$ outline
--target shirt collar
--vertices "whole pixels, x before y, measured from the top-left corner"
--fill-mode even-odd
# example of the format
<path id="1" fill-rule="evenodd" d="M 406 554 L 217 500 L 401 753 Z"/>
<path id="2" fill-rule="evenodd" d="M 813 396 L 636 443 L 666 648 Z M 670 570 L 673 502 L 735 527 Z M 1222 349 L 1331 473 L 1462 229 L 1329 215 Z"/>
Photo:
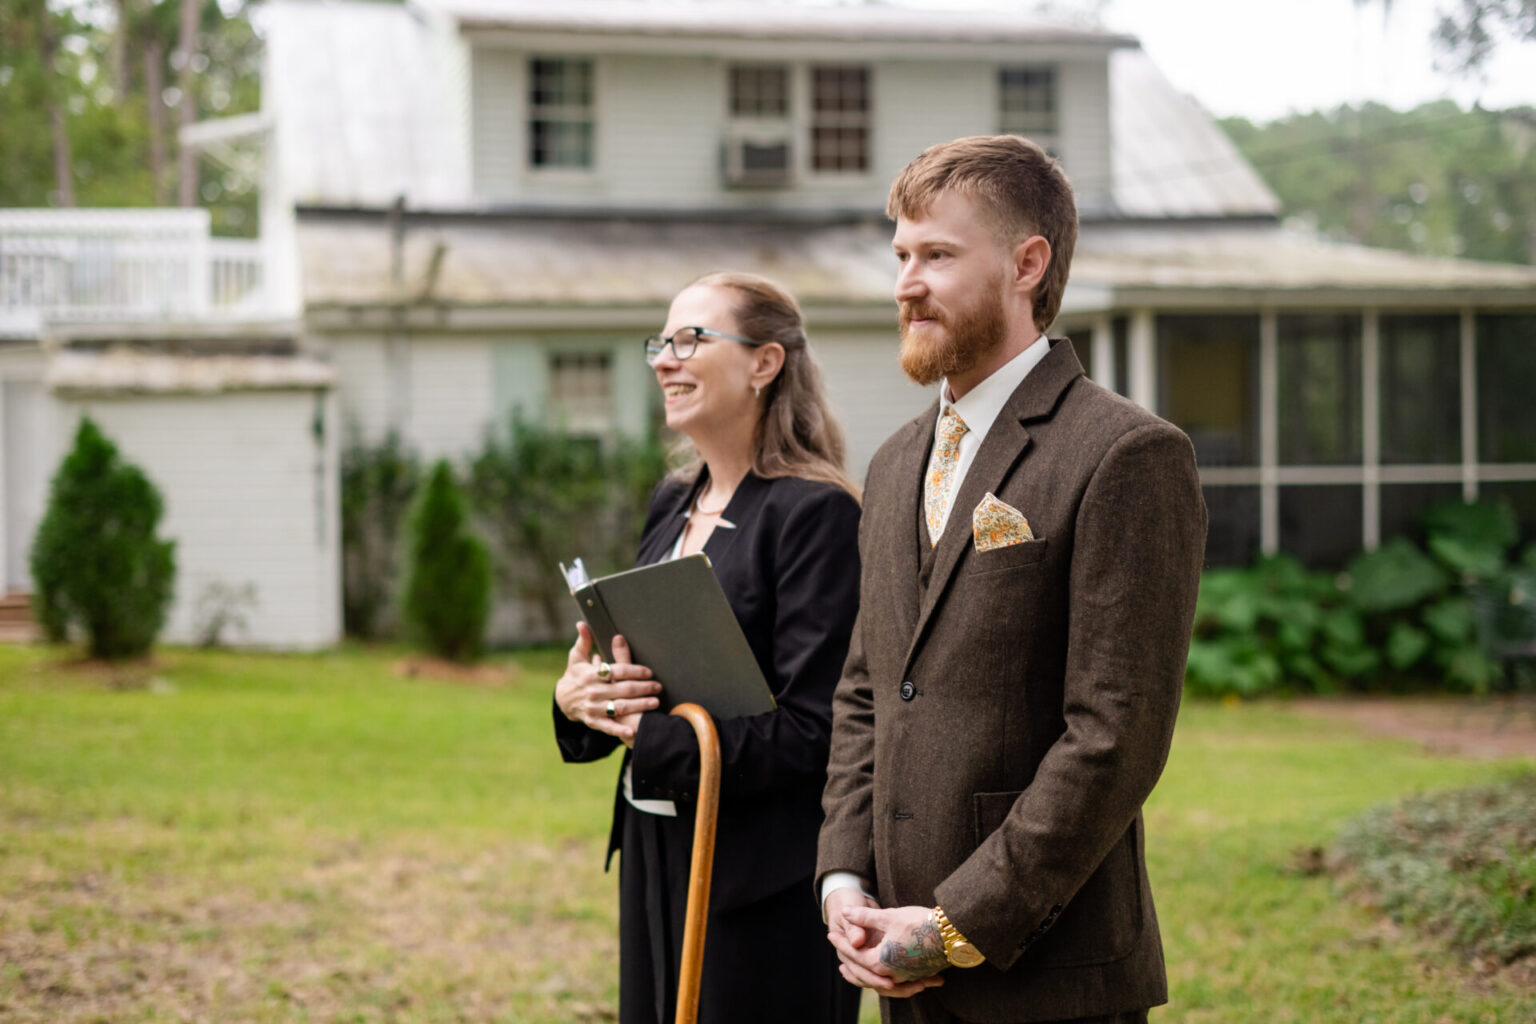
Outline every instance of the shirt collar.
<path id="1" fill-rule="evenodd" d="M 1049 341 L 1043 335 L 957 400 L 951 401 L 948 397 L 950 391 L 947 379 L 941 382 L 940 396 L 941 416 L 944 408 L 952 407 L 974 437 L 983 439 L 1009 399 L 1031 370 L 1043 360 L 1050 348 Z"/>

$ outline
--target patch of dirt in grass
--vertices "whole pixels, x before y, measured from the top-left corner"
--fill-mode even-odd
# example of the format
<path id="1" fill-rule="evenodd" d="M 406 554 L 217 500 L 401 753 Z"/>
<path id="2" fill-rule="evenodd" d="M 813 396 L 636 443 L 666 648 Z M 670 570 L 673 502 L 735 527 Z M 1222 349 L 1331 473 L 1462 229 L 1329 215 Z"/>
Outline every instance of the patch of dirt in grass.
<path id="1" fill-rule="evenodd" d="M 1369 733 L 1414 741 L 1433 754 L 1484 759 L 1519 757 L 1536 758 L 1536 695 L 1526 694 L 1482 698 L 1454 697 L 1308 698 L 1295 700 L 1292 705 L 1302 713 L 1351 721 Z"/>
<path id="2" fill-rule="evenodd" d="M 36 864 L 0 897 L 0 1019 L 15 1024 L 81 1024 L 152 1019 L 268 1022 L 297 1020 L 362 1022 L 603 1021 L 615 1019 L 613 997 L 617 979 L 616 899 L 593 842 L 557 847 L 526 843 L 474 851 L 376 846 L 355 842 L 319 849 L 237 883 L 198 871 L 170 870 L 158 878 L 126 882 L 109 869 L 72 876 Z"/>
<path id="3" fill-rule="evenodd" d="M 474 664 L 464 664 L 441 659 L 417 656 L 395 661 L 390 668 L 395 675 L 407 678 L 422 678 L 457 683 L 487 686 L 506 686 L 516 681 L 519 676 L 515 666 L 484 663 Z"/>

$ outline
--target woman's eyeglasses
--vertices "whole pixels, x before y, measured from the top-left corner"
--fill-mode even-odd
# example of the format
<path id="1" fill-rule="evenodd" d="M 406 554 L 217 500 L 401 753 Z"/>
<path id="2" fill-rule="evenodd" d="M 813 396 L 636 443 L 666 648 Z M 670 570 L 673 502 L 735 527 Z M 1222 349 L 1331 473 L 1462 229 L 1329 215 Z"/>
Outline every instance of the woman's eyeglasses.
<path id="1" fill-rule="evenodd" d="M 701 341 L 710 338 L 721 338 L 734 341 L 752 347 L 758 347 L 763 343 L 740 336 L 702 327 L 684 327 L 678 329 L 672 336 L 666 337 L 659 334 L 653 335 L 645 339 L 645 357 L 648 365 L 653 365 L 661 356 L 663 349 L 670 344 L 677 360 L 686 360 L 694 355 Z"/>

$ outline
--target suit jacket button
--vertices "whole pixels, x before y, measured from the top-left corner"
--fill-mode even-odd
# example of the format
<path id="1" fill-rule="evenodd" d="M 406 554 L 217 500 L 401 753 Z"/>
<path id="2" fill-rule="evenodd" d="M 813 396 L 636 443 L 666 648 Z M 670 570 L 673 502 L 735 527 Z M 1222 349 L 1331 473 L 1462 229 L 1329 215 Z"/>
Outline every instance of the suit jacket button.
<path id="1" fill-rule="evenodd" d="M 913 700 L 916 694 L 916 686 L 909 680 L 902 683 L 899 691 L 901 699 L 905 701 L 909 701 Z"/>

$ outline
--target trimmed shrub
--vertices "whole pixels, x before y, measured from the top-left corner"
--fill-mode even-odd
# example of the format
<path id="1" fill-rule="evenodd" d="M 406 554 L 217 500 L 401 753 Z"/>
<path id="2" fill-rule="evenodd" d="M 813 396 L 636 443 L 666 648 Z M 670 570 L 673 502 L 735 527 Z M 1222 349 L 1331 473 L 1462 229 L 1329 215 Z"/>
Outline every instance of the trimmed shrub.
<path id="1" fill-rule="evenodd" d="M 32 544 L 30 566 L 35 587 L 34 614 L 50 640 L 62 643 L 74 628 L 84 633 L 92 657 L 118 660 L 148 651 L 162 627 L 172 598 L 175 573 L 175 543 L 155 536 L 164 509 L 161 494 L 141 470 L 121 458 L 115 446 L 89 418 L 81 418 L 72 449 L 51 481 L 48 505 Z"/>
<path id="2" fill-rule="evenodd" d="M 407 623 L 435 654 L 457 661 L 471 661 L 482 651 L 485 624 L 490 610 L 491 584 L 490 560 L 485 544 L 470 531 L 465 500 L 447 460 L 437 461 L 410 521 L 410 568 L 404 596 L 404 612 Z"/>
<path id="3" fill-rule="evenodd" d="M 1486 957 L 1505 964 L 1536 955 L 1536 774 L 1526 774 L 1502 783 L 1411 798 L 1395 805 L 1376 808 L 1345 826 L 1337 838 L 1333 860 L 1347 887 L 1401 923 L 1447 940 L 1465 957 Z"/>

